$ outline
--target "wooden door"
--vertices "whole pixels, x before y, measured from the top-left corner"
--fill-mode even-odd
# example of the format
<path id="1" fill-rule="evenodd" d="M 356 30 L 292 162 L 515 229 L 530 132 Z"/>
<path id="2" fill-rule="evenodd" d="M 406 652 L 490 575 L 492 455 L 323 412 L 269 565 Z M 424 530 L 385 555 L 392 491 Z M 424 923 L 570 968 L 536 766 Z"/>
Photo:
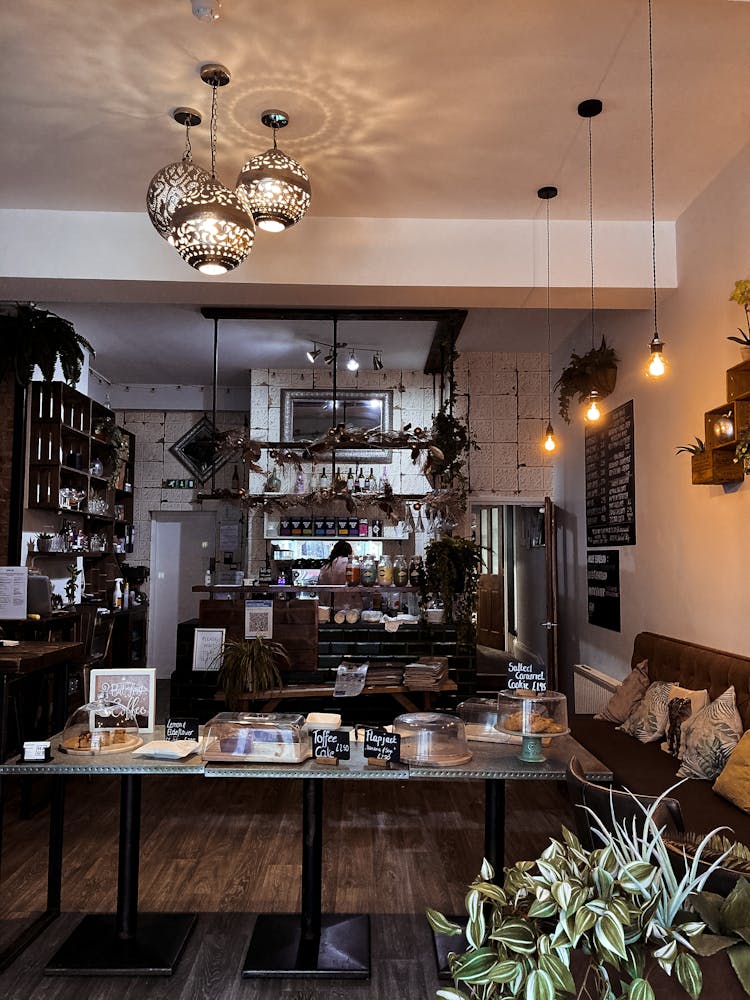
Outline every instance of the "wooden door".
<path id="1" fill-rule="evenodd" d="M 502 574 L 483 574 L 479 576 L 478 587 L 477 640 L 479 645 L 501 650 L 505 649 L 504 598 L 503 578 Z"/>
<path id="2" fill-rule="evenodd" d="M 545 497 L 546 578 L 546 620 L 543 624 L 547 631 L 547 669 L 548 687 L 553 690 L 559 690 L 558 657 L 558 576 L 557 553 L 557 509 L 549 497 Z"/>

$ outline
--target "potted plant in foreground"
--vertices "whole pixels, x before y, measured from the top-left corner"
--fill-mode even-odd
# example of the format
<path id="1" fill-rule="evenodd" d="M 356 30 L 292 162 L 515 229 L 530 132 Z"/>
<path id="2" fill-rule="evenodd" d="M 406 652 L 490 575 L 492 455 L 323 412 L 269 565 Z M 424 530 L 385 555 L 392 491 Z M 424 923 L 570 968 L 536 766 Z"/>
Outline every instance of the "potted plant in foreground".
<path id="1" fill-rule="evenodd" d="M 726 899 L 701 889 L 724 855 L 708 867 L 699 861 L 711 835 L 701 840 L 691 859 L 684 857 L 684 874 L 676 870 L 652 816 L 659 801 L 646 810 L 642 834 L 624 822 L 609 832 L 592 813 L 604 846 L 589 852 L 567 828 L 536 860 L 520 862 L 505 869 L 503 884 L 495 884 L 493 868 L 486 861 L 467 893 L 466 951 L 448 956 L 455 987 L 437 990 L 442 1000 L 494 1000 L 501 997 L 522 997 L 526 1000 L 559 1000 L 570 995 L 603 1000 L 655 1000 L 654 979 L 665 973 L 679 984 L 677 992 L 697 1000 L 703 989 L 702 959 L 725 949 L 744 992 L 750 993 L 750 884 L 740 878 Z M 435 932 L 456 935 L 465 930 L 432 909 L 426 914 Z M 673 993 L 668 979 L 657 986 L 659 998 Z"/>
<path id="2" fill-rule="evenodd" d="M 221 655 L 221 664 L 219 672 L 219 682 L 224 691 L 227 708 L 232 711 L 237 710 L 241 705 L 242 694 L 281 689 L 283 685 L 280 669 L 292 667 L 285 648 L 279 643 L 259 636 L 252 639 L 231 639 L 225 642 Z"/>

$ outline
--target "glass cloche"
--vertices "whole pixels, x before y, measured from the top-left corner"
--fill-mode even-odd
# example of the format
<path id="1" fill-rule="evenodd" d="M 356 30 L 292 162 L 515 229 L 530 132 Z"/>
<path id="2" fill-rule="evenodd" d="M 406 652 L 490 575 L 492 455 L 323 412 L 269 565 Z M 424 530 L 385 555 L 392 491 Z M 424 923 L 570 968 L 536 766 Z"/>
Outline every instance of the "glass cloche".
<path id="1" fill-rule="evenodd" d="M 223 712 L 213 717 L 206 725 L 202 754 L 204 761 L 244 762 L 253 763 L 299 763 L 311 756 L 311 740 L 303 715 L 291 713 L 245 713 Z"/>
<path id="2" fill-rule="evenodd" d="M 111 699 L 99 698 L 80 707 L 70 716 L 64 728 L 59 749 L 65 753 L 89 756 L 103 754 L 132 751 L 142 745 L 136 718 L 131 710 L 121 703 Z"/>
<path id="3" fill-rule="evenodd" d="M 394 720 L 393 731 L 401 736 L 400 751 L 400 759 L 406 763 L 439 767 L 460 765 L 469 761 L 472 756 L 467 743 L 464 722 L 455 716 L 437 712 L 418 712 L 400 715 Z"/>
<path id="4" fill-rule="evenodd" d="M 457 714 L 464 721 L 467 740 L 505 741 L 509 739 L 497 730 L 498 712 L 497 697 L 473 697 L 461 702 L 457 707 Z"/>
<path id="5" fill-rule="evenodd" d="M 522 737 L 522 749 L 520 759 L 530 761 L 539 761 L 544 759 L 541 748 L 543 738 L 560 736 L 569 733 L 567 714 L 567 701 L 564 694 L 554 691 L 537 692 L 525 689 L 502 691 L 498 696 L 498 715 L 497 728 L 501 732 Z"/>

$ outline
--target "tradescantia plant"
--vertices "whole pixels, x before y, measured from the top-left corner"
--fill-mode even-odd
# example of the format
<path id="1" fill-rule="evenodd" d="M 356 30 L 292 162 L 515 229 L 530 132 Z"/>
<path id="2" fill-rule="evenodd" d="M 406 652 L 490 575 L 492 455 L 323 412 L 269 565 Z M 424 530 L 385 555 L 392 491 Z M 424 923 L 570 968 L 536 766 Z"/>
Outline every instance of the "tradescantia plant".
<path id="1" fill-rule="evenodd" d="M 741 986 L 750 994 L 750 885 L 741 879 L 727 899 L 700 891 L 711 873 L 722 863 L 723 855 L 709 866 L 700 864 L 702 850 L 713 834 L 703 839 L 690 859 L 684 855 L 684 873 L 676 872 L 653 818 L 656 804 L 645 810 L 643 827 L 614 822 L 611 833 L 596 819 L 604 847 L 588 852 L 573 833 L 563 828 L 561 840 L 552 840 L 540 858 L 506 868 L 502 885 L 495 884 L 493 867 L 485 860 L 466 897 L 468 920 L 464 929 L 433 909 L 426 912 L 434 931 L 448 936 L 465 931 L 468 950 L 448 956 L 455 986 L 438 990 L 441 1000 L 495 1000 L 502 997 L 522 997 L 526 1000 L 559 1000 L 570 995 L 603 1000 L 654 1000 L 655 994 L 649 979 L 657 967 L 676 979 L 692 1000 L 701 996 L 703 981 L 698 957 L 726 949 Z M 585 965 L 575 981 L 570 961 L 575 951 L 583 956 Z"/>

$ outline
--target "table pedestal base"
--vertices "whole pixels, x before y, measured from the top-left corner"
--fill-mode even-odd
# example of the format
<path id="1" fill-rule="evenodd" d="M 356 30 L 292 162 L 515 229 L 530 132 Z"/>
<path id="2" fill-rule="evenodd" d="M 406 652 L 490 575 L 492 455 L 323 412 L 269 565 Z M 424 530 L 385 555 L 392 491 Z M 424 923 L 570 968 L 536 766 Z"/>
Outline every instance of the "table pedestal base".
<path id="1" fill-rule="evenodd" d="M 198 916 L 192 913 L 140 913 L 138 917 L 137 932 L 134 938 L 122 939 L 115 934 L 115 914 L 93 914 L 85 916 L 45 968 L 46 975 L 77 976 L 115 975 L 130 976 L 168 976 L 172 974 Z"/>
<path id="2" fill-rule="evenodd" d="M 368 978 L 370 970 L 369 919 L 368 915 L 348 914 L 323 914 L 321 918 L 320 935 L 309 942 L 302 941 L 302 922 L 299 914 L 263 914 L 258 916 L 242 971 L 243 978 L 305 977 L 316 978 Z"/>

